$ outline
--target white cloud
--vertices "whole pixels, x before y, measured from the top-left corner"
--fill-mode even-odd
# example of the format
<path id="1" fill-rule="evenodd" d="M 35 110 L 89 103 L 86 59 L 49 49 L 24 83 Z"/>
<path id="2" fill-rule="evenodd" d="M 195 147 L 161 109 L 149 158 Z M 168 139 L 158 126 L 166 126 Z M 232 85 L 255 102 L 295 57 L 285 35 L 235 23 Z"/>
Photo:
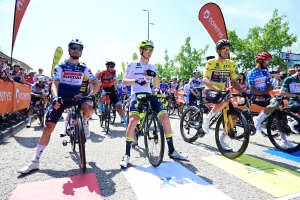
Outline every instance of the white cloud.
<path id="1" fill-rule="evenodd" d="M 10 10 L 10 5 L 7 3 L 4 3 L 0 4 L 0 10 Z"/>
<path id="2" fill-rule="evenodd" d="M 113 41 L 109 43 L 104 45 L 102 48 L 103 51 L 110 52 L 120 52 L 122 49 L 121 45 L 116 41 Z"/>

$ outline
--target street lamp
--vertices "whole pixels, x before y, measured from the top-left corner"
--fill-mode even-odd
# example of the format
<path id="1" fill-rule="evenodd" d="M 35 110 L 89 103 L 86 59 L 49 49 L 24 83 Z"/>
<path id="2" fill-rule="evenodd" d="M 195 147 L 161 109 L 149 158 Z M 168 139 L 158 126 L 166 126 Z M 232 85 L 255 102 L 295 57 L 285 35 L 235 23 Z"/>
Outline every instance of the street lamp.
<path id="1" fill-rule="evenodd" d="M 149 23 L 149 10 L 144 9 L 141 11 L 147 11 L 148 13 L 148 40 L 149 38 L 149 24 L 154 25 L 156 24 L 152 23 Z"/>

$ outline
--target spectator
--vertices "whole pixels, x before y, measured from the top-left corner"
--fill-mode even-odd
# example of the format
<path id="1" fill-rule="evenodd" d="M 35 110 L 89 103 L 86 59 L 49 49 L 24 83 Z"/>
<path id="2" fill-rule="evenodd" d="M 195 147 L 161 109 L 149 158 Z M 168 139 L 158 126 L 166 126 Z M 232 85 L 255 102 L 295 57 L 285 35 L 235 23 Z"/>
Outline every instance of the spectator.
<path id="1" fill-rule="evenodd" d="M 13 66 L 14 69 L 11 74 L 12 78 L 13 78 L 14 82 L 20 83 L 24 83 L 24 80 L 23 75 L 20 71 L 20 66 L 16 64 Z"/>
<path id="2" fill-rule="evenodd" d="M 27 83 L 32 84 L 34 83 L 34 72 L 30 72 L 28 75 L 28 78 L 26 80 Z"/>
<path id="3" fill-rule="evenodd" d="M 279 78 L 275 78 L 275 76 L 271 81 L 272 85 L 272 89 L 280 89 L 281 85 L 282 87 L 283 80 L 287 77 L 287 73 L 286 73 L 282 71 L 279 73 Z"/>
<path id="4" fill-rule="evenodd" d="M 34 82 L 36 82 L 39 76 L 43 75 L 42 72 L 43 74 L 43 69 L 39 68 L 41 69 L 38 69 L 38 73 L 34 75 Z"/>
<path id="5" fill-rule="evenodd" d="M 278 73 L 282 72 L 282 66 L 278 65 L 276 66 L 276 70 Z"/>
<path id="6" fill-rule="evenodd" d="M 246 77 L 244 73 L 239 73 L 239 75 L 238 82 L 243 90 L 243 91 L 247 91 L 248 90 L 246 82 Z"/>
<path id="7" fill-rule="evenodd" d="M 289 69 L 288 70 L 288 76 L 291 76 L 295 74 L 296 72 L 295 68 L 291 68 Z"/>
<path id="8" fill-rule="evenodd" d="M 5 58 L 1 57 L 0 58 L 0 77 L 1 79 L 5 79 L 5 74 L 4 73 L 5 67 L 4 63 L 5 65 Z"/>

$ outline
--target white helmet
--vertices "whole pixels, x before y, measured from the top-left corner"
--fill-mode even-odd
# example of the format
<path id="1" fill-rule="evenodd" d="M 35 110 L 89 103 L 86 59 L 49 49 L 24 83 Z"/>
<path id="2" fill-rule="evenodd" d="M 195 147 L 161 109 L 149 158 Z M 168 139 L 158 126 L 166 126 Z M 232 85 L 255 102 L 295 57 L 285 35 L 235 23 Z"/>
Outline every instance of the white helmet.
<path id="1" fill-rule="evenodd" d="M 195 75 L 199 76 L 200 75 L 200 71 L 199 70 L 195 70 L 193 73 L 193 75 Z"/>
<path id="2" fill-rule="evenodd" d="M 172 80 L 177 79 L 177 78 L 178 77 L 174 76 L 171 78 Z"/>
<path id="3" fill-rule="evenodd" d="M 83 43 L 78 39 L 73 39 L 69 42 L 68 47 L 69 47 L 74 44 L 80 45 L 82 48 L 83 50 L 84 46 Z"/>
<path id="4" fill-rule="evenodd" d="M 164 78 L 162 78 L 162 81 L 166 81 L 167 80 L 164 76 Z"/>
<path id="5" fill-rule="evenodd" d="M 38 79 L 39 82 L 47 82 L 47 77 L 43 76 L 39 76 Z"/>

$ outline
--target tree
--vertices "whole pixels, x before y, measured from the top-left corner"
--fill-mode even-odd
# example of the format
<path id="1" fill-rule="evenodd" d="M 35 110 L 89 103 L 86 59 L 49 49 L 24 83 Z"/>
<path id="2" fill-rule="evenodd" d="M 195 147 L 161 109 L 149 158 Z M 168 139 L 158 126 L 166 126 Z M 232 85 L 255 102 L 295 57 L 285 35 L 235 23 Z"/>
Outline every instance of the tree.
<path id="1" fill-rule="evenodd" d="M 160 76 L 160 79 L 164 77 L 168 79 L 166 80 L 170 80 L 172 78 L 170 77 L 174 75 L 174 62 L 169 58 L 167 48 L 165 51 L 164 62 L 165 60 L 164 64 L 160 63 L 156 63 L 155 66 L 157 67 L 159 78 Z"/>
<path id="2" fill-rule="evenodd" d="M 278 9 L 275 9 L 273 12 L 272 18 L 262 27 L 257 26 L 250 28 L 247 37 L 244 39 L 239 38 L 235 30 L 228 30 L 228 37 L 232 44 L 231 51 L 233 55 L 232 59 L 236 61 L 237 67 L 240 71 L 244 71 L 248 68 L 253 68 L 256 64 L 255 59 L 256 55 L 260 52 L 267 51 L 271 53 L 273 57 L 273 65 L 281 65 L 285 68 L 287 67 L 286 63 L 278 57 L 278 53 L 281 52 L 284 47 L 290 46 L 297 41 L 297 37 L 293 34 L 288 34 L 289 28 L 289 22 L 282 22 L 286 15 L 278 16 Z"/>
<path id="3" fill-rule="evenodd" d="M 181 46 L 180 52 L 175 56 L 174 62 L 178 64 L 180 66 L 173 69 L 173 73 L 177 75 L 180 80 L 190 78 L 194 70 L 199 69 L 202 67 L 204 67 L 203 58 L 207 51 L 208 47 L 208 45 L 206 45 L 204 49 L 200 49 L 198 50 L 195 48 L 192 49 L 190 42 L 191 39 L 189 35 L 185 40 L 185 44 Z"/>

